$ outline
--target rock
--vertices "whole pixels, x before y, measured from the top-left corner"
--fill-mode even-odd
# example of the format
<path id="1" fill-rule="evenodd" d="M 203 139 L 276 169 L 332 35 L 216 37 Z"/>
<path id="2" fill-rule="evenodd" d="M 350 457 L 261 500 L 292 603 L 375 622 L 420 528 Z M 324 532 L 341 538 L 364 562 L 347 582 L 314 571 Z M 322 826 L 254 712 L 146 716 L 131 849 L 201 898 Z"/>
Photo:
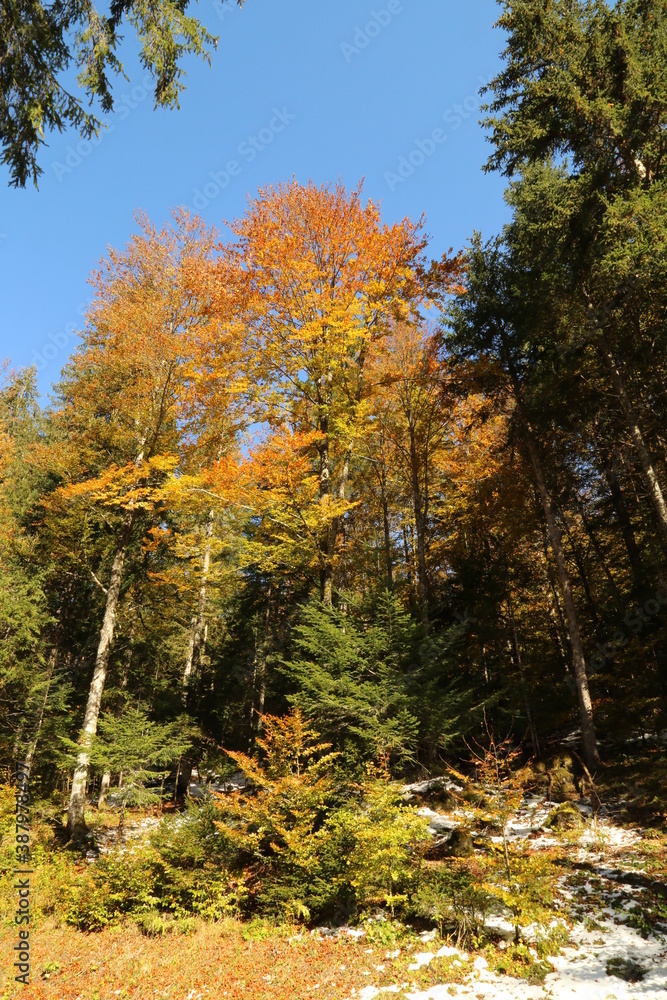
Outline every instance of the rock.
<path id="1" fill-rule="evenodd" d="M 447 808 L 453 808 L 456 803 L 455 793 L 461 792 L 462 788 L 443 776 L 433 778 L 403 786 L 402 791 L 403 800 L 409 803 L 433 801 Z"/>
<path id="2" fill-rule="evenodd" d="M 429 822 L 429 831 L 436 836 L 444 833 L 448 834 L 459 827 L 461 822 L 452 818 L 435 812 L 428 807 L 421 807 L 418 811 L 418 815 L 426 817 Z"/>
<path id="3" fill-rule="evenodd" d="M 480 821 L 480 825 L 483 833 L 489 836 L 502 836 L 503 832 L 502 826 L 495 817 L 483 817 Z"/>
<path id="4" fill-rule="evenodd" d="M 470 833 L 460 829 L 453 831 L 443 847 L 443 855 L 446 857 L 468 857 L 474 854 L 474 846 Z"/>
<path id="5" fill-rule="evenodd" d="M 449 845 L 449 835 L 444 837 L 435 835 L 431 844 L 429 844 L 424 853 L 424 858 L 429 861 L 439 861 L 444 859 L 450 857 L 448 845 Z"/>
<path id="6" fill-rule="evenodd" d="M 584 821 L 580 811 L 576 806 L 568 802 L 565 802 L 555 808 L 550 814 L 544 825 L 551 830 L 560 831 L 577 829 L 583 827 Z"/>
<path id="7" fill-rule="evenodd" d="M 641 981 L 646 974 L 646 970 L 633 960 L 619 957 L 608 960 L 606 967 L 606 974 L 609 976 L 614 976 L 628 982 L 633 983 Z"/>

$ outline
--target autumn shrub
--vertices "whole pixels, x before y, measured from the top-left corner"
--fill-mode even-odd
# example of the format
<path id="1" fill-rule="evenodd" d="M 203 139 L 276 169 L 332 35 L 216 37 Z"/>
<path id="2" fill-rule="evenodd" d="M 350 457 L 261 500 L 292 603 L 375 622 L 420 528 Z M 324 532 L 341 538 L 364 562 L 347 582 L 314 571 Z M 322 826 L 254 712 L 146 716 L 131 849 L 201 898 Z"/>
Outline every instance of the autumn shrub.
<path id="1" fill-rule="evenodd" d="M 138 841 L 130 847 L 114 846 L 95 857 L 83 858 L 79 852 L 59 842 L 48 816 L 44 819 L 40 805 L 35 804 L 31 826 L 31 919 L 38 925 L 47 917 L 70 924 L 82 930 L 96 931 L 130 916 L 154 913 L 171 915 L 179 924 L 196 916 L 213 919 L 240 913 L 245 890 L 243 873 L 231 874 L 213 818 L 217 813 L 212 803 L 205 803 L 173 818 L 163 820 L 154 837 Z M 14 866 L 14 791 L 5 785 L 0 790 L 0 919 L 12 920 L 16 901 L 12 886 Z"/>
<path id="2" fill-rule="evenodd" d="M 247 892 L 244 873 L 236 862 L 234 872 L 231 867 L 237 860 L 236 853 L 217 828 L 218 809 L 210 799 L 200 804 L 191 804 L 185 813 L 164 819 L 150 840 L 155 850 L 154 868 L 156 875 L 159 909 L 170 911 L 181 919 L 192 913 L 210 920 L 237 915 L 242 911 Z"/>
<path id="3" fill-rule="evenodd" d="M 258 742 L 262 756 L 259 761 L 238 753 L 229 754 L 251 782 L 252 791 L 219 798 L 217 826 L 220 833 L 220 847 L 233 868 L 243 873 L 247 892 L 243 905 L 246 912 L 309 922 L 315 919 L 348 919 L 377 907 L 386 907 L 393 913 L 404 910 L 418 887 L 424 850 L 429 837 L 426 821 L 402 801 L 399 788 L 383 772 L 370 768 L 363 782 L 340 783 L 335 777 L 335 757 L 296 710 L 283 719 L 264 717 L 264 735 Z"/>
<path id="4" fill-rule="evenodd" d="M 31 902 L 31 921 L 38 925 L 46 918 L 51 916 L 62 917 L 67 900 L 72 896 L 81 873 L 85 874 L 88 866 L 81 863 L 77 856 L 65 850 L 56 842 L 52 826 L 44 817 L 39 804 L 33 802 L 31 809 L 30 834 Z M 15 789 L 9 785 L 0 787 L 0 920 L 13 920 L 16 903 L 16 894 L 13 886 L 16 863 L 15 846 Z"/>
<path id="5" fill-rule="evenodd" d="M 149 840 L 129 849 L 114 847 L 91 864 L 72 882 L 61 903 L 67 921 L 82 929 L 97 930 L 126 916 L 139 920 L 146 934 L 151 921 L 151 914 L 183 921 L 196 916 L 215 920 L 240 913 L 242 900 L 245 894 L 243 874 L 230 872 L 212 817 L 211 804 L 191 807 L 186 813 L 163 821 L 157 831 Z"/>
<path id="6" fill-rule="evenodd" d="M 513 944 L 501 952 L 489 947 L 486 952 L 487 958 L 493 971 L 502 975 L 507 975 L 517 979 L 522 979 L 532 985 L 543 985 L 546 976 L 554 970 L 549 962 L 537 956 L 524 944 Z"/>
<path id="7" fill-rule="evenodd" d="M 369 776 L 362 786 L 360 801 L 336 811 L 326 823 L 324 833 L 330 840 L 330 847 L 333 851 L 347 844 L 343 877 L 353 895 L 356 908 L 363 912 L 377 906 L 388 907 L 393 917 L 396 911 L 405 913 L 419 887 L 423 869 L 423 856 L 430 839 L 425 818 L 403 802 L 398 787 L 376 773 Z"/>
<path id="8" fill-rule="evenodd" d="M 155 852 L 149 845 L 140 845 L 130 852 L 116 849 L 99 857 L 94 863 L 89 864 L 69 886 L 60 906 L 66 921 L 83 930 L 99 930 L 128 914 L 155 909 L 159 902 L 157 895 L 157 875 Z"/>
<path id="9" fill-rule="evenodd" d="M 472 946 L 478 938 L 486 914 L 490 907 L 490 895 L 485 885 L 486 873 L 484 866 L 476 858 L 447 862 L 427 869 L 413 901 L 413 910 L 416 915 L 436 925 L 441 935 L 450 933 L 460 946 Z"/>
<path id="10" fill-rule="evenodd" d="M 220 797 L 216 823 L 222 848 L 233 861 L 235 867 L 245 875 L 248 892 L 245 902 L 246 912 L 306 921 L 315 913 L 329 912 L 346 901 L 337 899 L 340 888 L 339 872 L 332 870 L 344 864 L 346 845 L 341 843 L 332 851 L 324 829 L 340 794 L 331 778 L 334 755 L 328 753 L 329 745 L 320 743 L 318 735 L 307 726 L 299 712 L 295 711 L 284 719 L 264 717 L 264 736 L 257 741 L 262 754 L 261 762 L 239 753 L 229 754 L 251 783 L 251 792 Z"/>

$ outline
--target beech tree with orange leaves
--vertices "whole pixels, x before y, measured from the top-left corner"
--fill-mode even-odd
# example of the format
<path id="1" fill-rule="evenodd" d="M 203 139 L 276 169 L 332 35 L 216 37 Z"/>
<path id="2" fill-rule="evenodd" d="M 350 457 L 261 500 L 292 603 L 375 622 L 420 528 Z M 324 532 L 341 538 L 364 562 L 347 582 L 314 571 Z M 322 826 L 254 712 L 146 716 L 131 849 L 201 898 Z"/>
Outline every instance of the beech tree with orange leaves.
<path id="1" fill-rule="evenodd" d="M 246 329 L 251 403 L 256 418 L 276 433 L 282 427 L 311 436 L 308 451 L 317 465 L 319 522 L 317 552 L 321 600 L 332 605 L 336 551 L 344 518 L 350 512 L 349 485 L 351 460 L 367 421 L 366 364 L 371 347 L 387 335 L 391 322 L 415 317 L 422 303 L 438 296 L 448 270 L 426 272 L 424 253 L 426 243 L 421 224 L 406 220 L 391 226 L 383 225 L 375 203 L 362 204 L 361 186 L 348 193 L 341 185 L 318 187 L 311 182 L 306 187 L 295 182 L 260 191 L 245 217 L 231 225 L 236 241 L 224 251 L 224 274 L 234 273 L 241 315 Z"/>

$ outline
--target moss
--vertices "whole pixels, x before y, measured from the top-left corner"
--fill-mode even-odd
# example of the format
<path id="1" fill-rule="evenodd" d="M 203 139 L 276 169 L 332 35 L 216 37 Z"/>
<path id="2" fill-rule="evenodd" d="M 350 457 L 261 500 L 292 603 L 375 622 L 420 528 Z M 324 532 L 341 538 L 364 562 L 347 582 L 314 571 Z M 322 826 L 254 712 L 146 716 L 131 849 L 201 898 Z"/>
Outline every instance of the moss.
<path id="1" fill-rule="evenodd" d="M 444 855 L 450 857 L 468 857 L 474 855 L 474 847 L 472 838 L 469 832 L 458 829 L 452 832 L 448 840 L 444 846 Z"/>
<path id="2" fill-rule="evenodd" d="M 561 831 L 577 829 L 583 827 L 584 820 L 578 808 L 570 802 L 564 802 L 553 809 L 546 821 L 545 826 L 554 831 Z"/>

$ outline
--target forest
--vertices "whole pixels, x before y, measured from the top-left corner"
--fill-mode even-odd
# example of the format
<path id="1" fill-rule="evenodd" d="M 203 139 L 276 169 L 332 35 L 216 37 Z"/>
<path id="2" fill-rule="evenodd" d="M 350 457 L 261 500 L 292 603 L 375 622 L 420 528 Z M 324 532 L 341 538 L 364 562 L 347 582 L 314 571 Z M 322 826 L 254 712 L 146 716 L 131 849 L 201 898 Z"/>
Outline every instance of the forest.
<path id="1" fill-rule="evenodd" d="M 490 171 L 503 174 L 512 218 L 497 237 L 473 233 L 467 245 L 433 260 L 424 218 L 387 223 L 362 188 L 289 180 L 257 191 L 243 215 L 218 232 L 180 208 L 163 227 L 140 214 L 128 245 L 109 251 L 91 276 L 92 304 L 48 405 L 40 402 L 35 369 L 4 366 L 0 402 L 0 760 L 5 778 L 3 817 L 14 816 L 16 761 L 29 778 L 37 916 L 95 933 L 132 917 L 146 940 L 162 940 L 171 926 L 275 927 L 283 926 L 354 925 L 381 911 L 395 938 L 367 935 L 371 946 L 392 947 L 406 922 L 477 954 L 493 899 L 513 928 L 511 975 L 535 971 L 560 944 L 528 954 L 519 926 L 549 922 L 545 901 L 558 871 L 511 841 L 508 824 L 529 793 L 550 803 L 625 804 L 622 822 L 647 829 L 655 880 L 667 855 L 667 580 L 667 180 L 667 5 L 661 0 L 517 3 L 504 4 L 505 63 L 484 93 Z M 496 849 L 481 850 L 474 833 L 435 842 L 423 816 L 465 797 L 495 835 Z M 657 935 L 667 913 L 657 882 L 642 920 Z M 3 839 L 3 911 L 13 914 L 10 833 Z M 38 996 L 70 996 L 55 963 L 53 994 L 46 963 Z M 225 995 L 311 996 L 304 986 L 245 993 Z M 123 854 L 142 821 L 152 830 L 150 842 Z"/>

